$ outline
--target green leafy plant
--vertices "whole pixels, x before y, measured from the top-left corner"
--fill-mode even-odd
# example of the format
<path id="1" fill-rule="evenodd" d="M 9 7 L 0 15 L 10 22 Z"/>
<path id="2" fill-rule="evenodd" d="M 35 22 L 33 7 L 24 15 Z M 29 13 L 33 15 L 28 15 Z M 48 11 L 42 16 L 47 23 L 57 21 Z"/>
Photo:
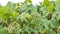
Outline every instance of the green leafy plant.
<path id="1" fill-rule="evenodd" d="M 0 34 L 60 34 L 60 7 L 59 9 L 60 5 L 60 0 L 53 1 L 45 0 L 44 1 L 40 3 L 40 5 L 33 6 L 35 5 L 33 5 L 31 0 L 25 0 L 25 2 L 21 3 L 17 3 L 7 2 L 9 3 L 5 6 L 0 6 Z"/>

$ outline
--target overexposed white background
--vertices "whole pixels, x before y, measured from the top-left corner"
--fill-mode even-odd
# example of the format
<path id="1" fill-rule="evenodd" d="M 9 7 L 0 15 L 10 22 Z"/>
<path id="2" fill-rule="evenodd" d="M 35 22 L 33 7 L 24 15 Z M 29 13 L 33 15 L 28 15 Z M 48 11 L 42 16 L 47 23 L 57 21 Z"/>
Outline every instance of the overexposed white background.
<path id="1" fill-rule="evenodd" d="M 26 0 L 0 0 L 0 4 L 3 6 L 4 6 L 10 1 L 16 3 L 20 2 L 24 2 Z M 43 2 L 43 0 L 32 0 L 32 4 L 35 5 L 40 3 L 38 2 Z M 51 1 L 52 0 L 50 0 L 50 1 Z"/>

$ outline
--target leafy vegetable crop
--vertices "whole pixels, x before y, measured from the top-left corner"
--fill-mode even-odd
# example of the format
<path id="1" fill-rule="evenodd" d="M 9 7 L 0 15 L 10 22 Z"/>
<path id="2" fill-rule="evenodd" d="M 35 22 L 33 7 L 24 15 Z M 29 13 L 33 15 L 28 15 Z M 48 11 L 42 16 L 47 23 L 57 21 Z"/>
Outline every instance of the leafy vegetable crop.
<path id="1" fill-rule="evenodd" d="M 60 0 L 52 1 L 44 0 L 44 1 L 40 3 L 40 5 L 33 6 L 32 3 L 32 1 L 30 0 L 25 0 L 25 2 L 21 3 L 17 3 L 7 2 L 9 3 L 5 6 L 0 6 L 0 34 L 60 34 Z"/>

